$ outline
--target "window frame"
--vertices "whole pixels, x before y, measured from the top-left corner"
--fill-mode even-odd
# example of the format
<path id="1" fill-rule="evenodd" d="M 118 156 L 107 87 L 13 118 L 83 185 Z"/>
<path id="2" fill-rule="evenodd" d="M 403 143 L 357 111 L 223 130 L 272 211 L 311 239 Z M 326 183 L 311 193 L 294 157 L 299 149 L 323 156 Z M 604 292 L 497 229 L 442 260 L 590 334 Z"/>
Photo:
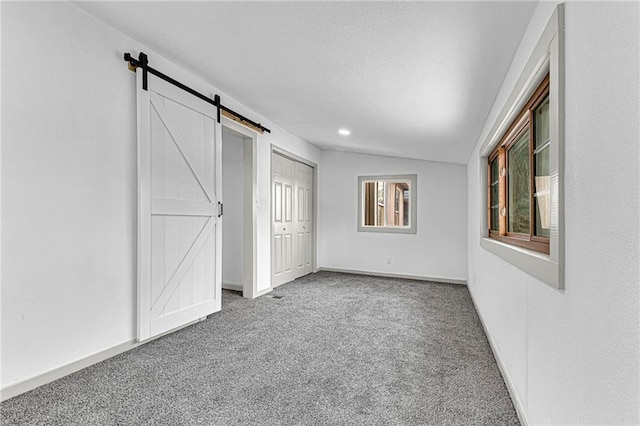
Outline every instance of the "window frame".
<path id="1" fill-rule="evenodd" d="M 491 118 L 481 137 L 483 141 L 478 148 L 479 163 L 476 188 L 480 203 L 478 213 L 480 220 L 476 221 L 481 248 L 533 277 L 542 283 L 561 291 L 565 289 L 565 237 L 564 214 L 564 172 L 565 104 L 565 39 L 564 4 L 555 5 L 546 26 L 540 35 L 527 60 L 505 99 L 491 111 Z M 541 81 L 547 73 L 550 74 L 549 113 L 549 200 L 551 207 L 549 220 L 550 226 L 550 244 L 549 255 L 494 239 L 488 236 L 486 215 L 488 211 L 487 182 L 487 158 Z"/>
<path id="2" fill-rule="evenodd" d="M 417 234 L 417 192 L 418 188 L 417 181 L 417 174 L 404 174 L 402 175 L 382 175 L 358 176 L 357 226 L 357 232 L 364 232 L 391 233 L 402 234 Z M 394 226 L 390 225 L 378 226 L 370 226 L 364 225 L 365 219 L 364 199 L 365 195 L 364 187 L 364 183 L 373 181 L 378 182 L 385 182 L 384 199 L 384 203 L 386 208 L 388 196 L 386 187 L 388 182 L 409 182 L 409 226 Z M 387 213 L 385 208 L 385 214 Z"/>
<path id="3" fill-rule="evenodd" d="M 535 200 L 535 123 L 534 118 L 535 110 L 549 97 L 550 77 L 547 73 L 527 102 L 510 125 L 502 138 L 487 158 L 487 195 L 488 199 L 487 232 L 489 237 L 503 242 L 546 254 L 550 254 L 550 237 L 535 236 L 536 215 Z M 508 201 L 509 187 L 508 177 L 509 173 L 508 154 L 525 133 L 528 133 L 529 175 L 529 234 L 509 231 L 509 205 Z M 492 198 L 491 164 L 498 159 L 498 207 L 499 223 L 498 230 L 492 229 L 492 206 L 496 204 Z"/>

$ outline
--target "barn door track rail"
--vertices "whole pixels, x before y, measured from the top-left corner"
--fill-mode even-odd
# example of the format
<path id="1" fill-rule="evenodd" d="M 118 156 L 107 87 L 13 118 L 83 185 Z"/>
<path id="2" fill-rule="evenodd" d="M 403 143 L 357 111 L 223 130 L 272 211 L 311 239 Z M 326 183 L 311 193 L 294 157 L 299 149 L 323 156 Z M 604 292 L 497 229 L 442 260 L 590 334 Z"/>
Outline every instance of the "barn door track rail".
<path id="1" fill-rule="evenodd" d="M 124 61 L 128 63 L 128 68 L 135 72 L 136 68 L 141 68 L 143 73 L 143 89 L 147 90 L 148 82 L 147 84 L 148 72 L 170 83 L 192 95 L 216 107 L 217 109 L 217 120 L 219 123 L 221 114 L 260 133 L 272 133 L 269 129 L 254 121 L 249 119 L 227 107 L 222 105 L 219 94 L 212 99 L 157 70 L 148 65 L 148 58 L 146 54 L 141 52 L 137 59 L 133 58 L 130 53 L 124 53 Z"/>

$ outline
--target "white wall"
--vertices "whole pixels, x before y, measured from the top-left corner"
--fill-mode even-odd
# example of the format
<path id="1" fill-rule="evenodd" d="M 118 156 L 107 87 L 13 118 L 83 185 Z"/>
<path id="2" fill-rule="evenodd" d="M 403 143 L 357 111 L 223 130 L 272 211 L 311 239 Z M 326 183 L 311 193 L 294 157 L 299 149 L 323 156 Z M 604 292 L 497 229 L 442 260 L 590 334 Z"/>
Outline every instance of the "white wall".
<path id="1" fill-rule="evenodd" d="M 243 281 L 244 237 L 243 239 L 244 223 L 244 173 L 243 150 L 244 140 L 228 132 L 223 131 L 222 140 L 222 171 L 224 212 L 222 223 L 222 280 L 223 286 L 229 284 L 242 287 Z"/>
<path id="2" fill-rule="evenodd" d="M 323 239 L 319 258 L 321 267 L 458 280 L 466 281 L 466 168 L 459 165 L 330 151 L 324 151 L 322 160 L 323 170 L 320 182 L 322 202 L 319 213 L 323 222 Z M 414 174 L 418 174 L 417 213 L 417 234 L 400 234 L 357 232 L 357 179 L 359 175 Z M 392 257 L 392 264 L 386 264 L 386 257 Z"/>
<path id="3" fill-rule="evenodd" d="M 146 51 L 153 66 L 207 94 L 220 93 L 225 104 L 270 128 L 272 133 L 258 136 L 258 235 L 257 272 L 259 289 L 270 286 L 270 144 L 276 144 L 298 155 L 320 164 L 322 151 L 291 134 L 133 40 L 69 3 L 3 3 L 2 8 L 2 319 L 2 388 L 31 378 L 77 360 L 134 339 L 136 315 L 136 134 L 135 79 L 122 59 L 123 52 Z"/>
<path id="4" fill-rule="evenodd" d="M 529 424 L 635 424 L 639 423 L 639 225 L 639 76 L 638 71 L 639 33 L 639 3 L 591 3 L 569 2 L 565 4 L 566 52 L 565 222 L 566 290 L 556 291 L 479 247 L 483 190 L 479 185 L 480 167 L 477 147 L 468 164 L 468 278 L 470 290 L 495 346 Z M 554 3 L 540 2 L 494 105 L 478 144 L 483 140 L 504 103 L 554 8 Z"/>

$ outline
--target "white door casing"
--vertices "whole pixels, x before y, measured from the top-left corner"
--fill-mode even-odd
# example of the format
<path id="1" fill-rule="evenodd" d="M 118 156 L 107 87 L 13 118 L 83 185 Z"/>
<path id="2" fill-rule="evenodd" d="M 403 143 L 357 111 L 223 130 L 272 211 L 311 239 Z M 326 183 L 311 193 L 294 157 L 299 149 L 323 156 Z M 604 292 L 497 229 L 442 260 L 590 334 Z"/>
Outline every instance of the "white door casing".
<path id="1" fill-rule="evenodd" d="M 142 70 L 137 68 L 138 132 L 138 340 L 143 341 L 207 316 L 221 309 L 221 234 L 219 226 L 218 203 L 221 192 L 221 127 L 216 121 L 217 112 L 215 107 L 152 75 L 148 74 L 148 90 L 142 90 Z"/>

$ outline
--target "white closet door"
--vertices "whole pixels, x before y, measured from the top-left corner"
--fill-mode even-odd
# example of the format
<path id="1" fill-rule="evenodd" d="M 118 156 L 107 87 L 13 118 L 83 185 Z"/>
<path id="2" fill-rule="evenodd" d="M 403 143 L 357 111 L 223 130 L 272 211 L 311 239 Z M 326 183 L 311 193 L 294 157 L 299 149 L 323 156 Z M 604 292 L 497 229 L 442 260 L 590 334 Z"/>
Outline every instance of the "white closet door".
<path id="1" fill-rule="evenodd" d="M 215 107 L 190 95 L 152 75 L 148 75 L 148 90 L 142 90 L 142 71 L 138 68 L 138 197 L 138 340 L 142 341 L 171 330 L 220 310 L 221 306 L 221 237 L 218 214 L 218 201 L 221 190 L 221 136 Z"/>
<path id="2" fill-rule="evenodd" d="M 295 255 L 295 219 L 294 162 L 275 153 L 272 157 L 273 207 L 272 273 L 273 277 L 272 286 L 277 286 L 292 280 L 296 278 L 294 269 Z"/>
<path id="3" fill-rule="evenodd" d="M 314 209 L 313 202 L 313 168 L 303 164 L 304 168 L 304 180 L 305 196 L 304 207 L 305 211 L 303 228 L 304 232 L 304 275 L 313 272 L 313 265 L 312 261 L 313 251 L 313 213 Z"/>
<path id="4" fill-rule="evenodd" d="M 312 272 L 312 264 L 311 260 L 312 254 L 312 185 L 313 171 L 311 167 L 305 164 L 299 162 L 295 162 L 295 195 L 296 193 L 295 205 L 296 209 L 295 214 L 296 219 L 295 224 L 295 278 L 300 277 Z"/>
<path id="5" fill-rule="evenodd" d="M 272 286 L 277 286 L 312 272 L 313 236 L 313 168 L 305 164 L 287 158 L 281 155 L 274 153 L 272 157 L 273 230 L 272 253 Z"/>

